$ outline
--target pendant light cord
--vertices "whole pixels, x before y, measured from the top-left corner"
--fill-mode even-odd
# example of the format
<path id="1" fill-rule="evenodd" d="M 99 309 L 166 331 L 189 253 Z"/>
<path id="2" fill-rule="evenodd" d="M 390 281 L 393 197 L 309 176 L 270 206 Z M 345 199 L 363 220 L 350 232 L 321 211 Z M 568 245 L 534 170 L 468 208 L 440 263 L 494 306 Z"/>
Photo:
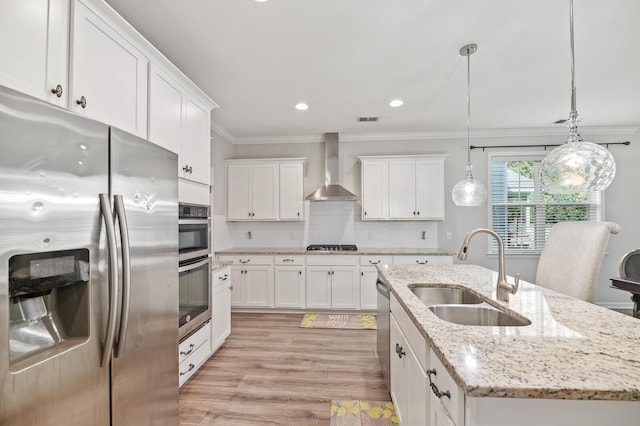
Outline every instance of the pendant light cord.
<path id="1" fill-rule="evenodd" d="M 575 65 L 574 42 L 574 30 L 573 7 L 573 0 L 570 0 L 570 40 L 571 62 L 571 113 L 577 113 L 576 102 L 575 72 Z"/>
<path id="2" fill-rule="evenodd" d="M 467 54 L 467 102 L 467 153 L 468 161 L 467 165 L 471 167 L 471 161 L 470 140 L 470 120 L 471 104 L 470 81 L 470 54 Z"/>

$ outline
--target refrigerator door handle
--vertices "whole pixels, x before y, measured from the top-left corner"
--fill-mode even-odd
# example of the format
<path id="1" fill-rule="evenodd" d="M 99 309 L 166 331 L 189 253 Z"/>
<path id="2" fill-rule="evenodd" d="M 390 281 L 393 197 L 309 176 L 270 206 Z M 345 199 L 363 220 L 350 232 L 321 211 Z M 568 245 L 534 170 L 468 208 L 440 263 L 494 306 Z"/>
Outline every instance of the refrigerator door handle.
<path id="1" fill-rule="evenodd" d="M 117 318 L 116 319 L 117 312 L 116 305 L 118 298 L 117 250 L 116 237 L 111 208 L 110 199 L 108 194 L 99 194 L 101 213 L 104 220 L 107 239 L 108 253 L 108 271 L 109 293 L 109 302 L 107 328 L 101 364 L 103 368 L 108 366 L 111 356 L 113 348 Z"/>
<path id="2" fill-rule="evenodd" d="M 131 282 L 130 284 L 131 269 L 130 250 L 128 228 L 124 203 L 122 195 L 114 195 L 114 206 L 119 226 L 121 243 L 122 257 L 122 302 L 120 324 L 118 335 L 115 345 L 115 358 L 121 357 L 124 351 L 127 331 L 130 306 Z"/>

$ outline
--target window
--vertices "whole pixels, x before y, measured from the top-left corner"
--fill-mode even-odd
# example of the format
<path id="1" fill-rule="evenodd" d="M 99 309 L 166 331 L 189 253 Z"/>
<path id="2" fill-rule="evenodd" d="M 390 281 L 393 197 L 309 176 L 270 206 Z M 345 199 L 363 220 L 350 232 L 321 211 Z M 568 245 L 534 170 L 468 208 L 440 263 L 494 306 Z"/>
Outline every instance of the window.
<path id="1" fill-rule="evenodd" d="M 545 193 L 542 189 L 539 177 L 539 168 L 544 155 L 510 155 L 501 153 L 490 155 L 490 225 L 503 239 L 506 253 L 536 254 L 540 253 L 552 225 L 561 221 L 574 221 L 601 220 L 601 192 L 578 193 L 557 195 Z M 491 253 L 497 253 L 497 242 L 492 238 Z"/>

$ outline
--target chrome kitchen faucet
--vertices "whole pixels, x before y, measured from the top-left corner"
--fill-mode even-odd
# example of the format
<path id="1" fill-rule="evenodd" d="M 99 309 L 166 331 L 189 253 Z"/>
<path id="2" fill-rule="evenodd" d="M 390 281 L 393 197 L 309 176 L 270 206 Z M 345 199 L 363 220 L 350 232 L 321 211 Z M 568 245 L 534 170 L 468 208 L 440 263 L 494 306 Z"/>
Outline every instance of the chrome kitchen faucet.
<path id="1" fill-rule="evenodd" d="M 479 228 L 468 233 L 465 238 L 462 246 L 457 256 L 459 260 L 465 261 L 467 258 L 468 246 L 472 238 L 479 233 L 485 233 L 496 238 L 498 245 L 498 256 L 499 260 L 497 284 L 496 295 L 497 300 L 504 301 L 508 301 L 509 299 L 508 293 L 514 294 L 518 291 L 520 276 L 518 272 L 514 278 L 514 284 L 507 283 L 505 271 L 504 248 L 504 244 L 502 238 L 495 232 L 489 229 Z"/>

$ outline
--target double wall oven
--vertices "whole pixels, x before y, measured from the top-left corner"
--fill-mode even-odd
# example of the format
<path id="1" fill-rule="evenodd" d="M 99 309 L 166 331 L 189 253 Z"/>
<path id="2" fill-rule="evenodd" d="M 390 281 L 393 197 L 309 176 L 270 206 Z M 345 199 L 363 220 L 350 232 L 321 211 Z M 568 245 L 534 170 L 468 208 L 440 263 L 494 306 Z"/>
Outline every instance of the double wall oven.
<path id="1" fill-rule="evenodd" d="M 211 287 L 210 282 L 211 271 L 210 258 L 210 223 L 209 206 L 200 205 L 180 204 L 179 209 L 179 326 L 179 339 L 183 339 L 197 329 L 211 318 L 210 292 Z"/>

